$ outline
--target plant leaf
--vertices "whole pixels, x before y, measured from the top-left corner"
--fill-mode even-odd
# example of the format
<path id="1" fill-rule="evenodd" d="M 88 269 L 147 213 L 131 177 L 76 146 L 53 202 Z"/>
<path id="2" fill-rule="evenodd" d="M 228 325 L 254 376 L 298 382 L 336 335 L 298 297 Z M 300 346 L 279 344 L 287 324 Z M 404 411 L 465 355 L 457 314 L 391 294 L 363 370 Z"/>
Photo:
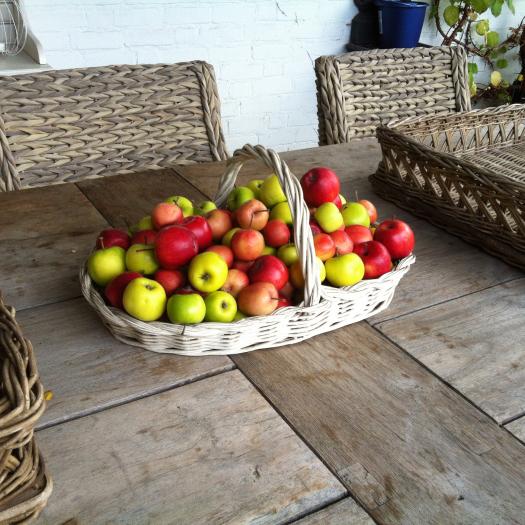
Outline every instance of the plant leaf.
<path id="1" fill-rule="evenodd" d="M 496 67 L 499 69 L 503 69 L 507 67 L 508 66 L 508 62 L 505 58 L 501 58 L 496 61 Z"/>
<path id="2" fill-rule="evenodd" d="M 500 15 L 501 13 L 504 2 L 504 0 L 496 0 L 492 3 L 491 10 L 492 14 L 496 17 Z"/>

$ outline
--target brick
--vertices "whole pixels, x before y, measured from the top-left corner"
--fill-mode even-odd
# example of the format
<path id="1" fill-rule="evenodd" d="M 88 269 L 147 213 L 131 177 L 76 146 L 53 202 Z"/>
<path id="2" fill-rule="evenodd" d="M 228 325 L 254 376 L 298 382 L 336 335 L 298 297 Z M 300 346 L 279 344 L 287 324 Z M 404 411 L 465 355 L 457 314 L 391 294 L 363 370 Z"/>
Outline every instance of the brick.
<path id="1" fill-rule="evenodd" d="M 164 12 L 162 6 L 144 8 L 137 6 L 122 6 L 118 11 L 116 16 L 118 25 L 124 27 L 141 27 L 142 30 L 154 28 L 158 28 L 163 26 L 165 22 Z"/>
<path id="2" fill-rule="evenodd" d="M 206 6 L 180 6 L 172 3 L 171 7 L 167 5 L 165 13 L 167 23 L 180 24 L 202 24 L 211 22 L 211 15 L 212 11 L 210 7 Z"/>
<path id="3" fill-rule="evenodd" d="M 68 33 L 56 32 L 40 32 L 38 36 L 41 43 L 47 55 L 51 51 L 67 50 L 71 47 L 69 35 Z"/>
<path id="4" fill-rule="evenodd" d="M 96 66 L 100 66 L 116 64 L 133 64 L 137 63 L 136 54 L 128 48 L 124 48 L 117 50 L 91 50 L 83 52 L 84 63 L 86 67 Z"/>
<path id="5" fill-rule="evenodd" d="M 88 50 L 113 49 L 123 47 L 123 34 L 118 31 L 86 31 L 80 32 L 71 32 L 71 41 L 73 49 Z"/>
<path id="6" fill-rule="evenodd" d="M 242 41 L 244 37 L 244 31 L 241 24 L 229 23 L 224 23 L 222 24 L 213 24 L 201 26 L 200 33 L 201 37 L 208 41 L 210 45 L 221 46 L 226 42 L 233 43 Z"/>
<path id="7" fill-rule="evenodd" d="M 152 31 L 146 31 L 134 29 L 126 29 L 123 33 L 124 43 L 133 43 L 134 46 L 139 46 L 143 45 L 148 46 L 167 46 L 175 43 L 175 34 L 172 30 Z"/>
<path id="8" fill-rule="evenodd" d="M 265 77 L 278 76 L 282 75 L 283 73 L 283 65 L 282 61 L 276 62 L 265 61 L 263 73 Z"/>
<path id="9" fill-rule="evenodd" d="M 211 20 L 215 23 L 228 23 L 242 20 L 244 24 L 250 24 L 256 21 L 256 10 L 257 6 L 253 3 L 244 2 L 232 3 L 227 3 L 217 2 L 218 5 L 213 6 Z"/>
<path id="10" fill-rule="evenodd" d="M 268 78 L 263 78 L 257 81 L 254 85 L 254 94 L 259 95 L 268 94 L 266 95 L 288 93 L 292 92 L 292 82 L 290 78 L 284 77 L 272 77 Z"/>
<path id="11" fill-rule="evenodd" d="M 218 71 L 217 76 L 223 79 L 233 80 L 256 79 L 263 78 L 263 64 L 255 64 L 234 62 L 230 62 L 222 65 Z"/>
<path id="12" fill-rule="evenodd" d="M 116 25 L 116 21 L 117 9 L 113 6 L 88 5 L 84 8 L 84 12 L 86 20 L 86 25 L 90 30 L 109 29 L 115 29 Z M 130 25 L 122 21 L 122 17 L 118 15 L 118 21 L 119 25 Z"/>

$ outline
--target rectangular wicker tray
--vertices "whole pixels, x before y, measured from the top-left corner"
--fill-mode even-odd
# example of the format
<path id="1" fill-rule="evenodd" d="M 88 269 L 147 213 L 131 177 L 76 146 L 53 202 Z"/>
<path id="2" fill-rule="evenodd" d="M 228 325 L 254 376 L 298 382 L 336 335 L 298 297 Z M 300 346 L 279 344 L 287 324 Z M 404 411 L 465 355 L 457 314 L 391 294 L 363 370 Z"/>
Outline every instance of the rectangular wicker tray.
<path id="1" fill-rule="evenodd" d="M 525 105 L 512 105 L 433 117 L 413 118 L 391 123 L 378 129 L 377 134 L 384 156 L 377 171 L 370 179 L 377 193 L 383 197 L 437 225 L 515 266 L 525 269 Z"/>

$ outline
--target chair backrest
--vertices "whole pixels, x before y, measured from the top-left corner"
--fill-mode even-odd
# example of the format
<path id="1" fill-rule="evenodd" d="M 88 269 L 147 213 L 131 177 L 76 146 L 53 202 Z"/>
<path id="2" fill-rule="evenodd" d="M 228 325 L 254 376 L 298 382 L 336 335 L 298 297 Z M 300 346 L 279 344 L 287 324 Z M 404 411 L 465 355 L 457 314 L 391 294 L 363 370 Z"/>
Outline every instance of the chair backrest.
<path id="1" fill-rule="evenodd" d="M 225 159 L 227 155 L 221 124 L 219 98 L 212 66 L 204 62 L 195 61 L 168 65 L 127 65 L 51 71 L 35 74 L 0 78 L 0 191 L 73 181 L 146 169 L 162 168 L 176 163 L 185 164 Z"/>
<path id="2" fill-rule="evenodd" d="M 394 119 L 444 112 L 466 111 L 471 110 L 466 53 L 462 47 L 439 47 L 429 48 L 420 47 L 407 49 L 381 49 L 348 53 L 338 56 L 322 56 L 317 59 L 315 65 L 317 84 L 319 130 L 319 145 L 343 143 L 357 137 L 374 136 L 377 126 Z"/>

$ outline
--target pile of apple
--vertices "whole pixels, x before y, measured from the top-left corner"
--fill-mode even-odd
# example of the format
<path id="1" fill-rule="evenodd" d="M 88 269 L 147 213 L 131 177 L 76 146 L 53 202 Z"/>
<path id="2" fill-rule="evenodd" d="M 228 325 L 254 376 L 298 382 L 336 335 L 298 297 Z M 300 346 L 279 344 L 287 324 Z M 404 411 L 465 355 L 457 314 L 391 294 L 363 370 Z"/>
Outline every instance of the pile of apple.
<path id="1" fill-rule="evenodd" d="M 263 180 L 252 180 L 247 185 L 235 188 L 227 198 L 227 209 L 218 209 L 212 201 L 206 201 L 197 206 L 184 196 L 173 196 L 156 205 L 151 214 L 143 218 L 128 232 L 117 229 L 108 229 L 101 232 L 87 263 L 88 273 L 94 283 L 104 289 L 104 296 L 111 306 L 123 309 L 132 316 L 143 321 L 153 321 L 165 317 L 175 324 L 195 324 L 203 321 L 218 322 L 232 322 L 248 316 L 267 315 L 279 308 L 298 304 L 302 299 L 304 279 L 293 237 L 292 218 L 289 205 L 275 174 Z M 352 286 L 363 279 L 374 279 L 392 270 L 393 262 L 410 255 L 414 246 L 414 235 L 408 224 L 396 219 L 386 220 L 377 225 L 377 210 L 369 200 L 347 202 L 340 192 L 340 182 L 336 174 L 328 168 L 313 168 L 300 179 L 304 197 L 310 211 L 310 222 L 321 280 L 335 287 Z"/>

